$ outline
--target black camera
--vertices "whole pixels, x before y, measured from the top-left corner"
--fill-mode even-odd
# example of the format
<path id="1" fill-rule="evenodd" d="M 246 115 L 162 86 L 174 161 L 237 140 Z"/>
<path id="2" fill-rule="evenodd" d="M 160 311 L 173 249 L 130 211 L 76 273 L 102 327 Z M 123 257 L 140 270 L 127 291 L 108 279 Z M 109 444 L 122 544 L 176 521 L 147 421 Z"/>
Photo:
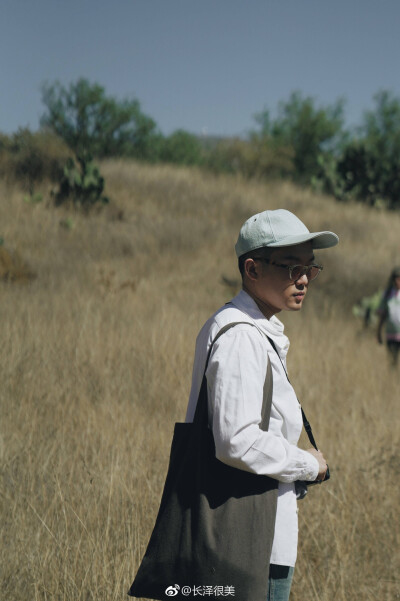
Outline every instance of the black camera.
<path id="1" fill-rule="evenodd" d="M 329 466 L 327 466 L 327 470 L 325 474 L 325 476 L 323 480 L 307 482 L 306 483 L 308 486 L 317 484 L 321 484 L 321 483 L 326 481 L 330 479 L 330 475 Z"/>
<path id="2" fill-rule="evenodd" d="M 313 485 L 320 484 L 330 479 L 330 475 L 329 466 L 328 467 L 325 476 L 323 480 L 315 481 L 295 481 L 295 485 L 296 497 L 299 500 L 303 499 L 306 495 L 308 491 L 308 487 Z"/>

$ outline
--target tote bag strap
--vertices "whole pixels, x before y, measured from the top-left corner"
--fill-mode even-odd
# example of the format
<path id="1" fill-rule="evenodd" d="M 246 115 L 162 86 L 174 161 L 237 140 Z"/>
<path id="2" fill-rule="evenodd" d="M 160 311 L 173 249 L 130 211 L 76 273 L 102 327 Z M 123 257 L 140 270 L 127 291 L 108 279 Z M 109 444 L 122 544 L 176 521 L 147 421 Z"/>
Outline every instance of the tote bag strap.
<path id="1" fill-rule="evenodd" d="M 248 321 L 230 322 L 221 328 L 213 340 L 208 351 L 200 390 L 193 422 L 205 421 L 208 412 L 207 393 L 207 385 L 206 372 L 213 347 L 216 341 L 226 332 L 233 327 L 240 324 L 246 324 L 256 328 L 255 324 Z M 272 392 L 273 386 L 271 365 L 268 358 L 267 370 L 263 388 L 263 402 L 262 407 L 260 428 L 265 431 L 268 430 L 272 400 Z"/>

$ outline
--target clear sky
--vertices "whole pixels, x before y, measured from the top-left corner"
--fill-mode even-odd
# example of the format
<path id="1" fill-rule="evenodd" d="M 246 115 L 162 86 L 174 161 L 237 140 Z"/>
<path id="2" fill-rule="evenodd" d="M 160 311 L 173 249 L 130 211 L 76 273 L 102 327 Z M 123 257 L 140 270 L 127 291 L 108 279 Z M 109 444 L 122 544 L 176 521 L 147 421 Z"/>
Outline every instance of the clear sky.
<path id="1" fill-rule="evenodd" d="M 389 89 L 400 97 L 400 0 L 0 0 L 0 77 L 1 84 L 0 131 L 10 133 L 25 125 L 37 130 L 43 110 L 40 88 L 42 83 L 58 80 L 65 85 L 84 77 L 105 87 L 107 94 L 120 98 L 138 98 L 143 111 L 152 117 L 166 135 L 181 127 L 191 132 L 224 135 L 244 134 L 256 125 L 252 116 L 266 107 L 274 111 L 279 101 L 287 99 L 292 91 L 297 90 L 316 99 L 318 104 L 331 104 L 341 96 L 347 100 L 345 113 L 349 124 L 358 124 L 364 110 L 373 107 L 372 97 L 380 89 Z"/>

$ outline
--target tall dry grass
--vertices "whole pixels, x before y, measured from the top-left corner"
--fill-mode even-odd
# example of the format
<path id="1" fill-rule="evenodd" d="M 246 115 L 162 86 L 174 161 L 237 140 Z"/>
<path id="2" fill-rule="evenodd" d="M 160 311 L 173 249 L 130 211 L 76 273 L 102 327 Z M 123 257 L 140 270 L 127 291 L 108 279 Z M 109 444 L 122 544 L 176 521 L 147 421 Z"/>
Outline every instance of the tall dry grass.
<path id="1" fill-rule="evenodd" d="M 240 225 L 250 214 L 266 208 L 284 207 L 294 211 L 313 229 L 332 229 L 341 236 L 340 246 L 319 255 L 327 269 L 314 285 L 301 314 L 282 315 L 292 343 L 289 359 L 290 374 L 332 470 L 332 481 L 312 489 L 300 506 L 300 544 L 292 600 L 391 601 L 399 596 L 398 505 L 397 480 L 400 471 L 398 409 L 399 372 L 390 369 L 384 349 L 352 318 L 351 304 L 384 284 L 393 263 L 400 263 L 400 215 L 377 212 L 358 205 L 343 205 L 285 184 L 259 184 L 182 169 L 140 166 L 129 162 L 109 162 L 102 166 L 113 203 L 107 210 L 87 217 L 42 205 L 25 205 L 20 189 L 0 186 L 0 234 L 9 248 L 24 258 L 37 277 L 29 283 L 2 283 L 0 351 L 2 426 L 2 597 L 6 600 L 109 601 L 124 599 L 146 545 L 160 500 L 174 421 L 183 420 L 189 388 L 195 336 L 203 321 L 235 292 L 236 269 L 233 247 Z"/>

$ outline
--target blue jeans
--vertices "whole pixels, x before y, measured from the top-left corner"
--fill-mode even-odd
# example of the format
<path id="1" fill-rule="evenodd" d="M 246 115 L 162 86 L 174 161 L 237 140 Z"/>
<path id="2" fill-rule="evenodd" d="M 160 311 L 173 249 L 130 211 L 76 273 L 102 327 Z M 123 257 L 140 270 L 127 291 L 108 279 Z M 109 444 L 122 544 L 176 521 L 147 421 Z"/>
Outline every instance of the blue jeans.
<path id="1" fill-rule="evenodd" d="M 268 594 L 267 601 L 288 601 L 291 587 L 294 570 L 294 567 L 276 565 L 272 564 L 270 565 Z"/>

